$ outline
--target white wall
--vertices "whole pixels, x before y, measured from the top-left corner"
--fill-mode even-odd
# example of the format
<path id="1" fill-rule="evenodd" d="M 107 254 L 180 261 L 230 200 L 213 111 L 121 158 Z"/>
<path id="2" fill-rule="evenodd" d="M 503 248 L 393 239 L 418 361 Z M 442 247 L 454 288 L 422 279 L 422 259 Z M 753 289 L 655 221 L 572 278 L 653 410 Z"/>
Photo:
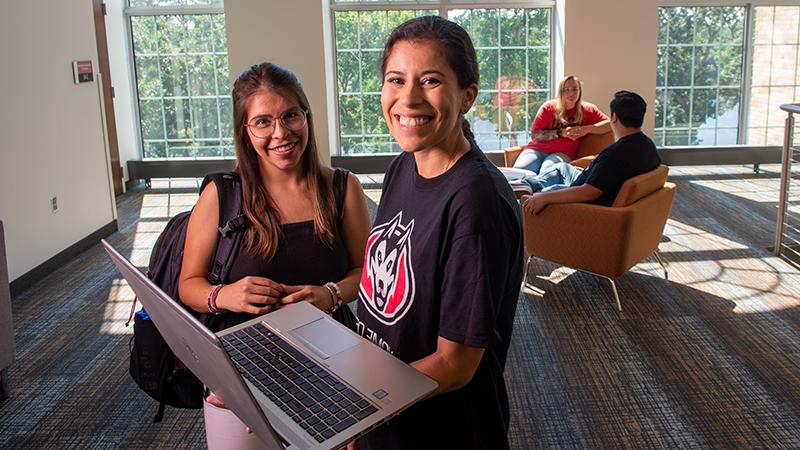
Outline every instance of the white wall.
<path id="1" fill-rule="evenodd" d="M 275 62 L 292 70 L 300 79 L 314 115 L 315 132 L 321 159 L 325 164 L 329 163 L 330 148 L 329 133 L 328 95 L 335 96 L 335 91 L 328 92 L 327 87 L 325 59 L 325 44 L 323 36 L 324 18 L 324 2 L 317 0 L 288 1 L 282 0 L 238 0 L 225 2 L 225 15 L 231 83 L 247 67 L 265 61 Z M 287 45 L 289 35 L 293 38 L 292 45 Z"/>
<path id="2" fill-rule="evenodd" d="M 128 181 L 127 160 L 141 160 L 137 120 L 135 114 L 135 81 L 130 62 L 129 47 L 130 49 L 129 34 L 125 24 L 124 9 L 126 0 L 105 0 L 107 7 L 106 26 L 109 57 L 111 75 L 116 97 L 114 103 L 117 128 L 120 163 L 123 167 L 123 175 L 124 181 Z"/>
<path id="3" fill-rule="evenodd" d="M 608 104 L 614 92 L 624 89 L 635 92 L 642 96 L 649 105 L 642 130 L 652 138 L 655 119 L 655 87 L 657 63 L 658 0 L 622 0 L 608 1 L 586 0 L 565 0 L 565 20 L 563 32 L 564 44 L 564 58 L 563 74 L 557 74 L 556 80 L 567 74 L 577 75 L 582 81 L 584 90 L 583 99 L 596 104 L 604 112 L 609 113 Z"/>
<path id="4" fill-rule="evenodd" d="M 97 82 L 73 85 L 71 60 L 93 59 L 96 72 L 97 56 L 91 0 L 27 1 L 3 2 L 0 18 L 0 59 L 4 63 L 0 75 L 0 218 L 4 223 L 11 281 L 114 220 L 115 211 L 112 206 L 98 86 Z M 57 213 L 50 212 L 50 199 L 57 195 L 59 208 Z"/>

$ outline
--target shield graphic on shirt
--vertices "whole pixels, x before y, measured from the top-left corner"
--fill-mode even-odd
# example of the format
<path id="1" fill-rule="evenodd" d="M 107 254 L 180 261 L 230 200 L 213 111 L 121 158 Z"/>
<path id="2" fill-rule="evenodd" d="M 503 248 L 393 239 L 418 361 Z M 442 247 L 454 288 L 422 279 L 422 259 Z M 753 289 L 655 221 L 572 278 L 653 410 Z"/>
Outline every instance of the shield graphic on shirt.
<path id="1" fill-rule="evenodd" d="M 406 224 L 402 224 L 402 212 L 399 213 L 389 221 L 375 226 L 370 233 L 367 243 L 359 293 L 363 303 L 375 318 L 386 325 L 391 325 L 403 317 L 413 303 L 415 279 L 411 260 L 413 219 Z"/>

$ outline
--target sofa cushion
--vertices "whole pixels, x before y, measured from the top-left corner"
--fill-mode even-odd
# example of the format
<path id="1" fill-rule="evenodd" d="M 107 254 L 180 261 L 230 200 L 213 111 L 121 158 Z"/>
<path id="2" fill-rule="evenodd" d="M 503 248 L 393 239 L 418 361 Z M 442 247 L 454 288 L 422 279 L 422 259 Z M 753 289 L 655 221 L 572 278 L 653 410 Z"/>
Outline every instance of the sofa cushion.
<path id="1" fill-rule="evenodd" d="M 666 165 L 661 164 L 655 169 L 651 171 L 637 176 L 626 181 L 621 188 L 616 197 L 612 207 L 622 207 L 630 205 L 661 188 L 667 180 L 668 169 Z"/>

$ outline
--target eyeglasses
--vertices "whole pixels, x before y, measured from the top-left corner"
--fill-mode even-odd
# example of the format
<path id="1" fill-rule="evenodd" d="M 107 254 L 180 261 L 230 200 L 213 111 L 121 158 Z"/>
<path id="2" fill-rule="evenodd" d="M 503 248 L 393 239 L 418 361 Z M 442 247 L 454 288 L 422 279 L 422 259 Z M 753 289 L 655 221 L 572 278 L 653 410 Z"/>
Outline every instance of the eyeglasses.
<path id="1" fill-rule="evenodd" d="M 275 125 L 276 121 L 280 121 L 281 125 L 285 128 L 292 131 L 299 131 L 306 125 L 307 119 L 307 112 L 298 107 L 295 107 L 283 112 L 277 120 L 271 116 L 259 116 L 252 119 L 245 124 L 250 130 L 254 137 L 259 138 L 266 138 L 272 136 L 275 130 Z"/>
<path id="2" fill-rule="evenodd" d="M 581 90 L 578 88 L 565 88 L 561 91 L 565 93 L 571 93 L 578 92 Z"/>

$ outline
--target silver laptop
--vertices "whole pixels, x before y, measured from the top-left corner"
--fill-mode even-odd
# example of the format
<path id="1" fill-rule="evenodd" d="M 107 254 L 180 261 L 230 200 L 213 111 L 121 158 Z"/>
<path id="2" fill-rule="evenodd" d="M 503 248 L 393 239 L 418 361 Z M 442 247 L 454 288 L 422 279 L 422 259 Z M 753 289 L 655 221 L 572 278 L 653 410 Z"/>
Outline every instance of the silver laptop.
<path id="1" fill-rule="evenodd" d="M 181 361 L 207 386 L 224 400 L 226 405 L 271 449 L 334 449 L 367 432 L 397 414 L 435 389 L 437 383 L 340 324 L 307 302 L 299 302 L 215 334 L 211 332 L 179 304 L 168 296 L 103 239 L 102 244 L 144 307 L 169 346 Z"/>

